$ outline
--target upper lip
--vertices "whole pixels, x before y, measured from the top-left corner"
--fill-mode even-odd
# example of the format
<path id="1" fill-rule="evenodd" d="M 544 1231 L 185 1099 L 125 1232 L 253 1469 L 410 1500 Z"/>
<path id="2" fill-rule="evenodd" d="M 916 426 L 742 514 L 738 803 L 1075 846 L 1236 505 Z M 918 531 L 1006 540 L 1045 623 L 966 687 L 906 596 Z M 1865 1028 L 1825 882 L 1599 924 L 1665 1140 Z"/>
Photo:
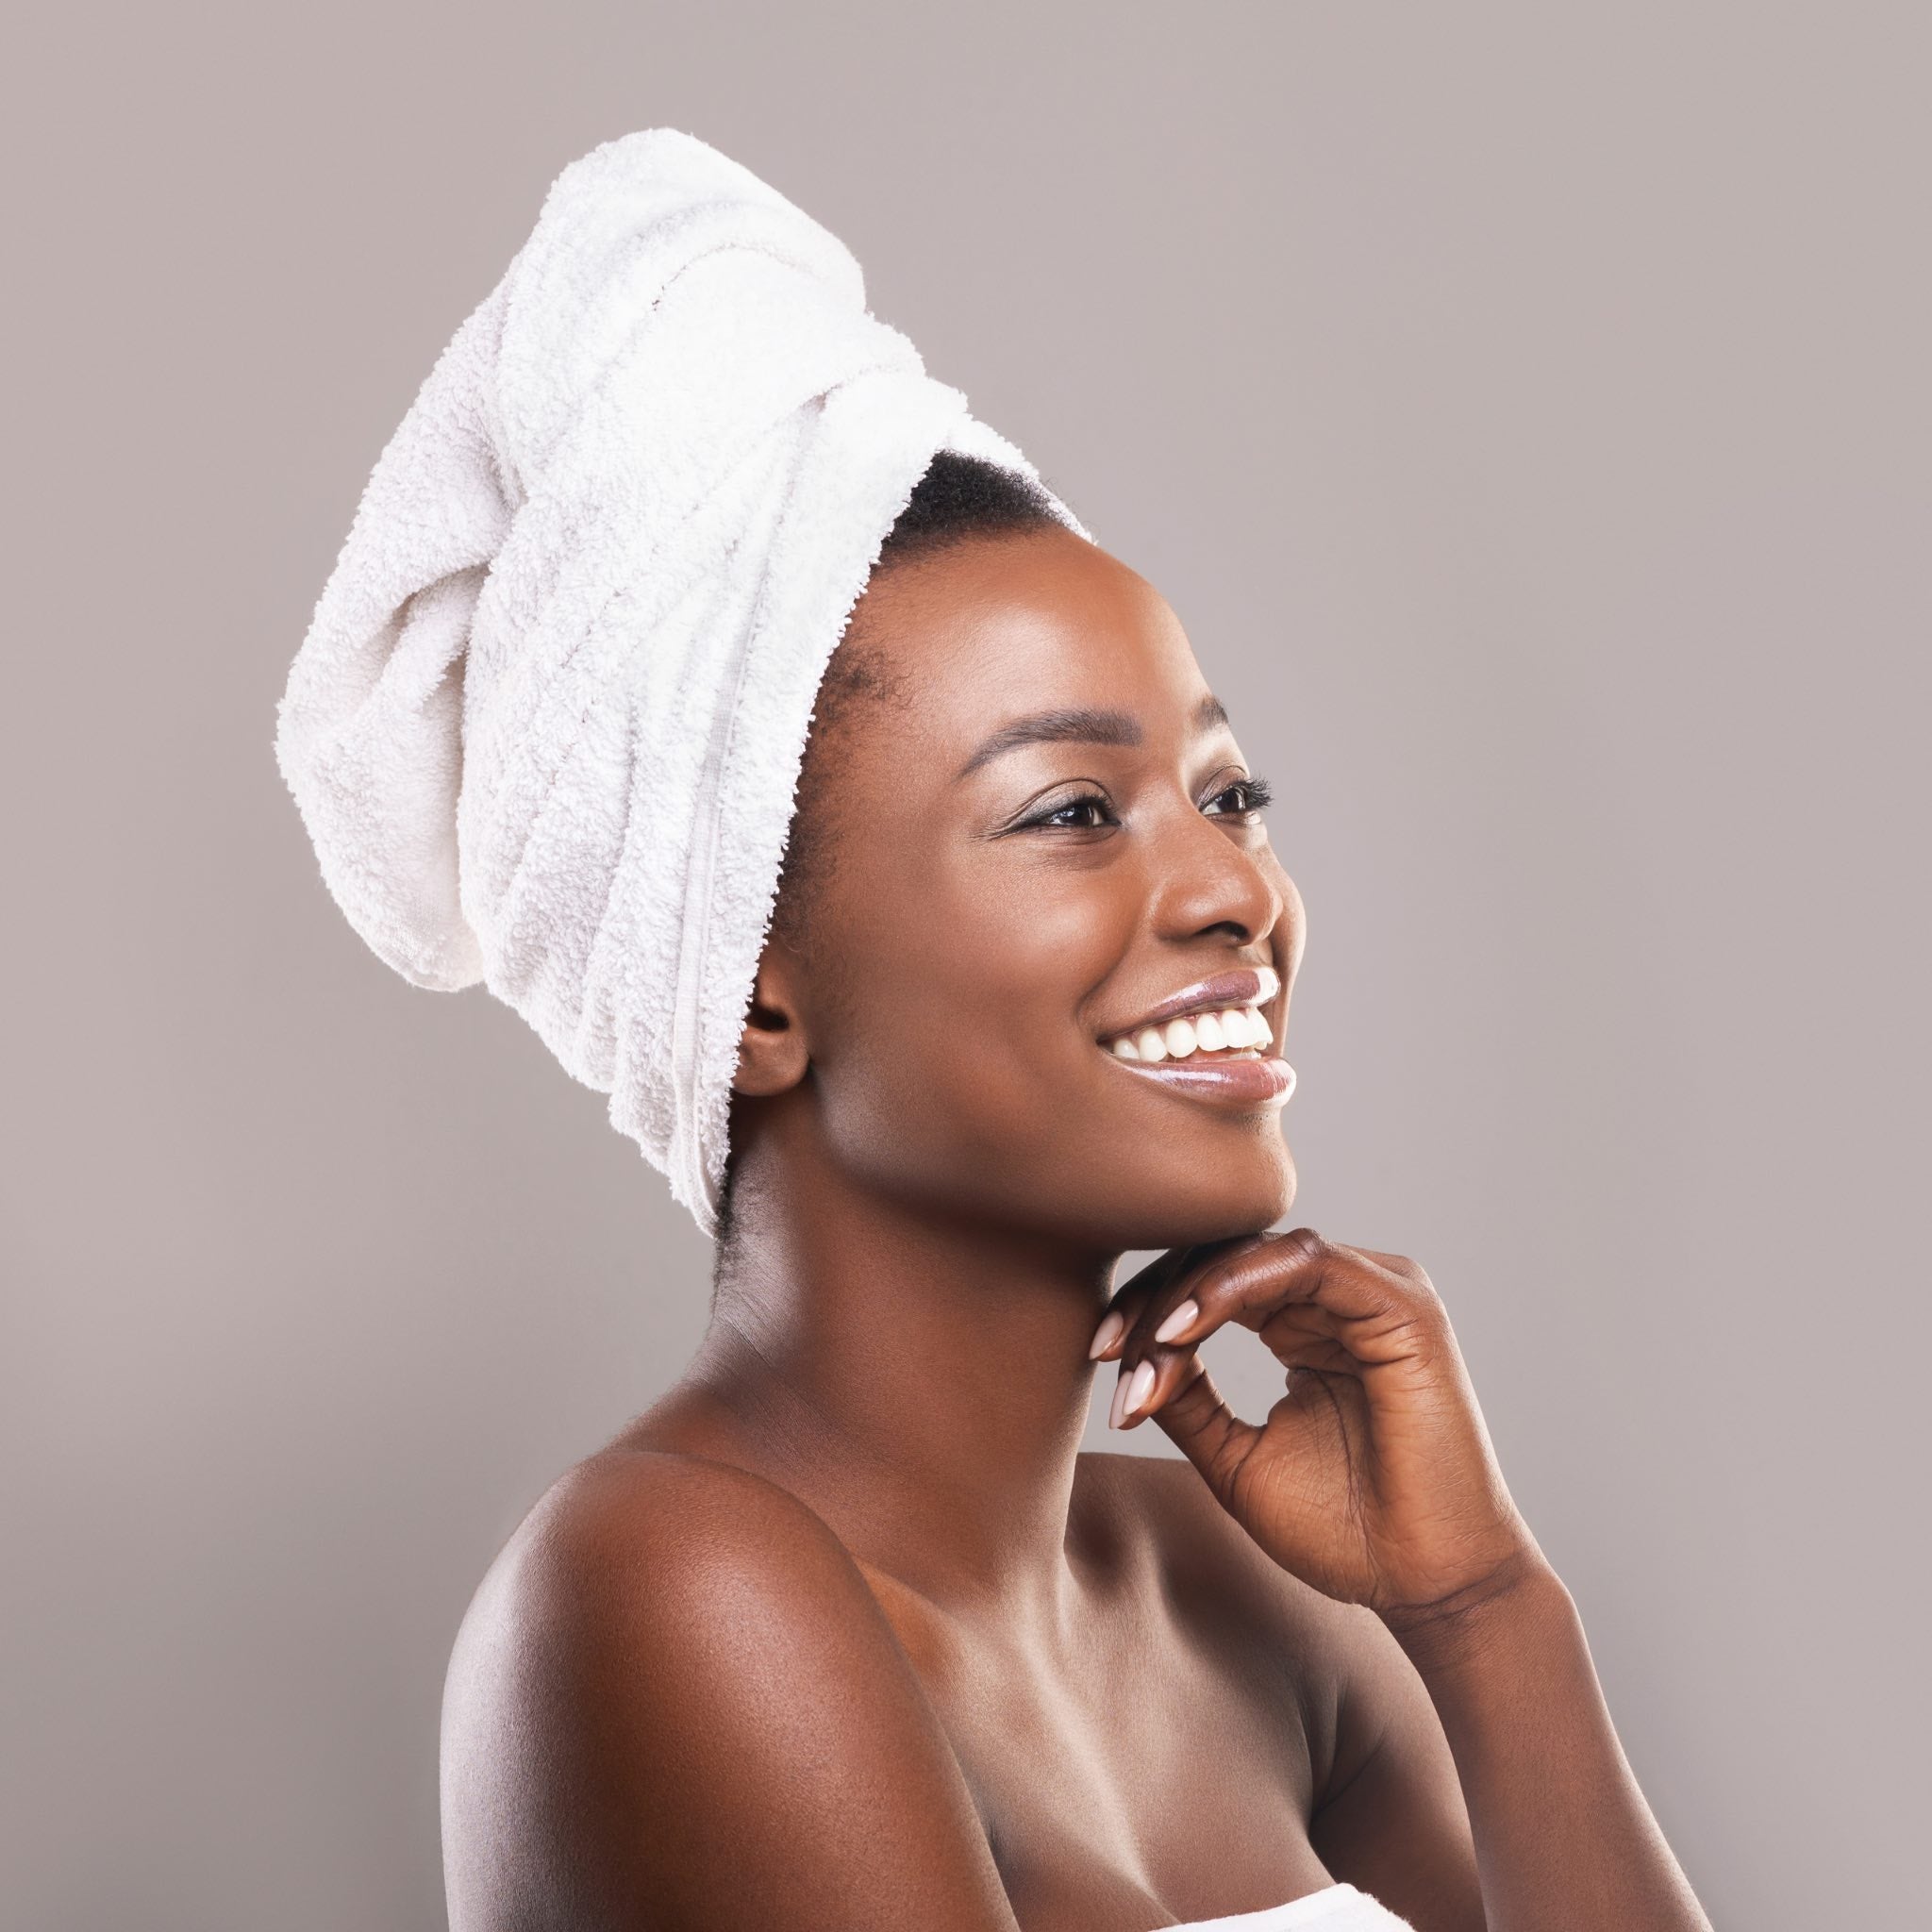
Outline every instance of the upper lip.
<path id="1" fill-rule="evenodd" d="M 1227 970 L 1191 984 L 1165 997 L 1137 1019 L 1124 1025 L 1107 1030 L 1099 1037 L 1106 1041 L 1200 1010 L 1267 1005 L 1280 991 L 1279 976 L 1271 964 Z"/>

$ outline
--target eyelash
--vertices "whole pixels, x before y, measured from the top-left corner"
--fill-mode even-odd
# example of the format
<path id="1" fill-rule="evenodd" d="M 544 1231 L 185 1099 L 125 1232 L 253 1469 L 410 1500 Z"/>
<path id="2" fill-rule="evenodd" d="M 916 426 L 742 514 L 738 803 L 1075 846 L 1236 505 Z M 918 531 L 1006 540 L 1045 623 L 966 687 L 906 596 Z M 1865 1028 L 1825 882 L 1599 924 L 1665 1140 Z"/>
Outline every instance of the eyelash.
<path id="1" fill-rule="evenodd" d="M 1273 789 L 1265 778 L 1257 776 L 1235 780 L 1213 796 L 1217 799 L 1224 798 L 1231 791 L 1244 791 L 1250 803 L 1235 814 L 1220 813 L 1213 815 L 1247 817 L 1258 812 L 1274 802 Z M 1090 791 L 1064 801 L 1045 813 L 1026 822 L 1026 825 L 1053 829 L 1094 829 L 1090 826 L 1058 827 L 1053 823 L 1060 814 L 1090 804 L 1105 808 L 1108 804 L 1105 794 Z"/>

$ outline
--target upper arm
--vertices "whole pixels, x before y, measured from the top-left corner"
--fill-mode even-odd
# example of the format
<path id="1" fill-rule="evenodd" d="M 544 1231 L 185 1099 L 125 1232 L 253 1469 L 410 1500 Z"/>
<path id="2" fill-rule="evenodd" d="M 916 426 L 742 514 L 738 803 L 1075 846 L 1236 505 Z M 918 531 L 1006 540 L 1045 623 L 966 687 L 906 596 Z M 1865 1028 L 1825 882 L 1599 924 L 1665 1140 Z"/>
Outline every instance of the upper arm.
<path id="1" fill-rule="evenodd" d="M 1391 1632 L 1370 1609 L 1335 1604 L 1329 1622 L 1339 1702 L 1332 1768 L 1324 1789 L 1318 1793 L 1309 1830 L 1314 1848 L 1332 1875 L 1370 1892 L 1421 1932 L 1484 1932 L 1486 1921 L 1469 1817 L 1451 1750 L 1427 1689 Z"/>
<path id="2" fill-rule="evenodd" d="M 586 1466 L 535 1510 L 480 1588 L 457 1641 L 444 1699 L 442 1765 L 444 1861 L 452 1932 L 680 1932 L 837 1925 L 857 1932 L 1017 1932 L 990 1849 L 952 1750 L 891 1628 L 849 1554 L 809 1508 L 757 1475 L 692 1458 L 642 1453 Z"/>

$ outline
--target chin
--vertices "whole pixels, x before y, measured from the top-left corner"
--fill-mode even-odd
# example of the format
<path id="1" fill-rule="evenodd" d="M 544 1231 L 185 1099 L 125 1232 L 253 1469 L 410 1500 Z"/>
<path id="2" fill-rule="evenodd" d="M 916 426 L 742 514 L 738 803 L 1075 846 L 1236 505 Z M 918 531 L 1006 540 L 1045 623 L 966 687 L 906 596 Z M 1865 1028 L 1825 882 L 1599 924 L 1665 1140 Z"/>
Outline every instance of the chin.
<path id="1" fill-rule="evenodd" d="M 1264 1231 L 1282 1220 L 1293 1206 L 1297 1186 L 1296 1169 L 1285 1142 L 1261 1157 L 1222 1166 L 1209 1175 L 1182 1178 L 1171 1165 L 1158 1174 L 1142 1176 L 1140 1185 L 1122 1191 L 1120 1174 L 1111 1175 L 1108 1191 L 1113 1206 L 1107 1245 L 1125 1250 L 1149 1251 L 1201 1244 Z"/>

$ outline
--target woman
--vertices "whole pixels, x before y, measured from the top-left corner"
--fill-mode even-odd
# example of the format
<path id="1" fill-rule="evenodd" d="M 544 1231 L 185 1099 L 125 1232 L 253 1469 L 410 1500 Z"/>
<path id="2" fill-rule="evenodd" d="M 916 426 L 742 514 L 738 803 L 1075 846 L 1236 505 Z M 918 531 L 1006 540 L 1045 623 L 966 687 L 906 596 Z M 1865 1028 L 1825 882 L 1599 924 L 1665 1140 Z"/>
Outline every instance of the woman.
<path id="1" fill-rule="evenodd" d="M 709 1332 L 675 1387 L 541 1499 L 479 1586 L 451 1657 L 442 1731 L 444 1853 L 453 1932 L 553 1927 L 1127 1932 L 1172 1924 L 1435 1932 L 1708 1932 L 1617 1745 L 1574 1605 L 1507 1494 L 1441 1300 L 1413 1261 L 1275 1226 L 1293 1202 L 1282 1040 L 1305 914 L 1264 827 L 1267 793 L 1158 592 L 1090 539 L 1009 445 L 979 436 L 867 315 L 836 243 L 713 150 L 661 131 L 612 144 L 560 176 L 530 247 L 448 351 L 376 472 L 285 698 L 278 751 L 339 900 L 376 950 L 421 985 L 490 983 L 594 1087 L 718 1241 Z M 1197 1351 L 1229 1323 L 1252 1329 L 1291 1374 L 1263 1424 L 1229 1413 Z M 1113 1424 L 1163 1429 L 1182 1459 L 1079 1452 L 1096 1364 L 1114 1366 Z M 1136 1248 L 1166 1252 L 1116 1291 L 1116 1263 Z"/>
<path id="2" fill-rule="evenodd" d="M 446 1847 L 457 1930 L 528 1924 L 1133 1932 L 1307 1900 L 1345 1880 L 1427 1931 L 1705 1925 L 1620 1754 L 1572 1602 L 1507 1496 L 1441 1301 L 1414 1262 L 1274 1224 L 1295 1191 L 1269 1046 L 1223 1043 L 1221 1013 L 1256 1013 L 1278 1040 L 1305 939 L 1303 906 L 1262 825 L 1264 799 L 1170 608 L 1138 575 L 1029 505 L 1017 480 L 941 456 L 900 524 L 829 673 L 775 922 L 742 1041 L 710 1330 L 677 1385 L 545 1496 L 496 1562 L 459 1634 L 446 1701 Z M 1229 1322 L 1254 1329 L 1293 1375 L 1260 1428 L 1229 1415 L 1196 1351 Z M 1189 1461 L 1079 1452 L 1093 1373 L 1116 1363 L 1115 1421 L 1163 1427 Z M 1123 1252 L 1171 1251 L 1109 1298 Z"/>

